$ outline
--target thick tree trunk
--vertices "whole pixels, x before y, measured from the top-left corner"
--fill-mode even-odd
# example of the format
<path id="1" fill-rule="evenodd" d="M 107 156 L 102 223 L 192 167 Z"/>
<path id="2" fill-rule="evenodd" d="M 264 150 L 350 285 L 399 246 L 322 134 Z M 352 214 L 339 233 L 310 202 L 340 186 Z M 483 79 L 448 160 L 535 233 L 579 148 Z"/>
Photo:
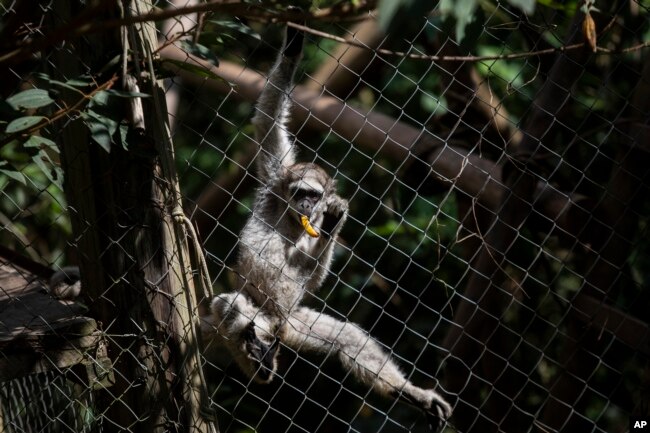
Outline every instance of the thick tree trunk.
<path id="1" fill-rule="evenodd" d="M 103 431 L 176 432 L 214 432 L 217 428 L 199 415 L 201 404 L 207 403 L 207 396 L 202 393 L 197 335 L 200 331 L 192 320 L 198 313 L 193 310 L 197 303 L 191 280 L 183 226 L 172 217 L 178 199 L 174 165 L 163 161 L 173 161 L 173 151 L 170 146 L 163 92 L 157 82 L 140 82 L 141 92 L 151 94 L 153 98 L 144 99 L 145 131 L 128 138 L 128 151 L 114 144 L 109 153 L 92 141 L 87 128 L 80 119 L 71 119 L 62 126 L 59 142 L 75 242 L 79 250 L 83 289 L 90 300 L 90 311 L 110 337 L 109 354 L 114 364 L 116 383 L 98 396 L 97 402 L 103 416 Z M 117 31 L 74 42 L 75 50 L 57 50 L 53 75 L 63 80 L 80 76 L 88 66 L 93 75 L 124 51 L 121 34 Z M 149 23 L 130 28 L 130 48 L 134 70 L 147 70 L 146 43 L 155 48 L 155 28 Z M 58 20 L 72 19 L 83 7 L 78 3 L 60 1 L 54 9 Z M 121 81 L 121 69 L 118 65 L 96 79 L 103 80 L 118 76 L 116 83 Z M 136 2 L 129 6 L 139 8 L 138 13 L 149 11 L 151 4 Z M 118 17 L 120 9 L 117 4 L 109 13 Z M 74 91 L 69 97 L 79 99 Z"/>

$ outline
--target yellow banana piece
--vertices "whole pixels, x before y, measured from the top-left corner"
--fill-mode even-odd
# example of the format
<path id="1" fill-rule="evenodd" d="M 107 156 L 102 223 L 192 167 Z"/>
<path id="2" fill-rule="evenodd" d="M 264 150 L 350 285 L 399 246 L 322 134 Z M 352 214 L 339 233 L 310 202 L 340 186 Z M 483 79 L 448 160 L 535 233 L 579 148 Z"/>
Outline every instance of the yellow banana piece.
<path id="1" fill-rule="evenodd" d="M 310 236 L 315 238 L 319 237 L 319 233 L 314 228 L 311 224 L 308 217 L 304 215 L 301 215 L 300 219 L 303 226 L 305 230 Z"/>

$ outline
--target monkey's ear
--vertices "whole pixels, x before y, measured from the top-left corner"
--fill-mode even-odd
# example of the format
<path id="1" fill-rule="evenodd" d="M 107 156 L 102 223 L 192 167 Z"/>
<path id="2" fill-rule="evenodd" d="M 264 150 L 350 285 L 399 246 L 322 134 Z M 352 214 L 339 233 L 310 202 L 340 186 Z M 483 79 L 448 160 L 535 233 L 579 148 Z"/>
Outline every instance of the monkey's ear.
<path id="1" fill-rule="evenodd" d="M 283 53 L 286 57 L 294 58 L 299 57 L 302 53 L 304 38 L 304 31 L 288 26 L 286 28 L 286 38 Z M 286 10 L 293 12 L 302 12 L 302 8 L 291 6 Z"/>

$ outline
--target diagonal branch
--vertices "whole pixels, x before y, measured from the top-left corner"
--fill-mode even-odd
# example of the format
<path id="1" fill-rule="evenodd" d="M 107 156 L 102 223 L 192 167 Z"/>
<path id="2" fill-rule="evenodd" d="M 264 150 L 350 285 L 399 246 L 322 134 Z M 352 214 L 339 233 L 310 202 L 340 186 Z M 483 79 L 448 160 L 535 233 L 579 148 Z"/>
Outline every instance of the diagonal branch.
<path id="1" fill-rule="evenodd" d="M 496 210 L 501 202 L 502 195 L 506 190 L 501 180 L 501 167 L 492 162 L 442 140 L 425 129 L 412 126 L 384 114 L 353 107 L 334 97 L 322 96 L 320 92 L 298 85 L 292 94 L 294 103 L 293 120 L 317 131 L 331 131 L 350 143 L 400 163 L 406 163 L 412 160 L 423 162 L 416 154 L 421 145 L 431 150 L 425 163 L 430 166 L 430 178 L 449 186 L 454 186 L 457 191 L 476 200 L 478 204 L 488 209 Z M 161 52 L 162 58 L 184 61 L 208 70 L 224 80 L 207 80 L 172 64 L 163 63 L 168 69 L 177 74 L 188 83 L 220 93 L 228 93 L 249 101 L 256 101 L 266 81 L 264 76 L 241 65 L 223 61 L 216 67 L 173 46 L 167 46 Z M 547 184 L 539 184 L 535 196 L 535 202 L 541 213 L 561 227 L 567 226 L 564 218 L 571 203 L 571 198 Z"/>

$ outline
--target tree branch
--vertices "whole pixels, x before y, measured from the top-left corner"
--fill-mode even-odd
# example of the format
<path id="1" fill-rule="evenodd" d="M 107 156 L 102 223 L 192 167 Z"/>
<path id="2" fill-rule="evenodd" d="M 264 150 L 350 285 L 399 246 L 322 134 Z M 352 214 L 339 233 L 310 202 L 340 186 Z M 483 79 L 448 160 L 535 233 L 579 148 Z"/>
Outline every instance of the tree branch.
<path id="1" fill-rule="evenodd" d="M 384 114 L 350 106 L 335 97 L 322 96 L 320 92 L 308 89 L 304 86 L 297 86 L 291 96 L 295 103 L 292 115 L 294 121 L 316 130 L 333 132 L 350 143 L 400 163 L 406 163 L 410 160 L 422 161 L 418 155 L 420 148 L 428 149 L 426 164 L 430 166 L 430 176 L 440 182 L 454 187 L 488 209 L 496 210 L 501 202 L 502 195 L 506 190 L 501 181 L 501 168 L 493 162 L 470 153 L 459 147 L 443 141 L 425 129 L 412 126 Z M 218 67 L 189 54 L 174 46 L 166 46 L 160 53 L 163 58 L 185 61 L 208 70 L 224 80 L 208 80 L 193 73 L 181 69 L 171 63 L 165 64 L 166 68 L 177 74 L 187 82 L 222 94 L 227 93 L 249 101 L 256 101 L 266 82 L 265 76 L 240 65 L 223 60 Z M 566 226 L 564 218 L 571 202 L 570 197 L 545 183 L 538 186 L 534 202 L 539 206 L 539 212 L 556 222 L 561 227 Z"/>
<path id="2" fill-rule="evenodd" d="M 173 17 L 200 12 L 218 12 L 246 17 L 250 19 L 271 22 L 302 21 L 310 20 L 329 21 L 335 21 L 361 14 L 374 8 L 375 0 L 358 1 L 356 6 L 350 3 L 345 3 L 329 8 L 319 9 L 315 11 L 297 11 L 293 10 L 280 12 L 274 11 L 265 6 L 229 0 L 215 0 L 210 2 L 179 8 L 160 10 L 124 18 L 110 19 L 92 22 L 94 18 L 104 11 L 106 2 L 101 2 L 96 6 L 88 8 L 83 14 L 73 18 L 68 24 L 52 30 L 39 38 L 30 38 L 10 49 L 0 53 L 0 64 L 14 64 L 23 60 L 35 53 L 64 40 L 69 40 L 84 35 L 101 32 L 123 26 L 138 23 L 162 21 Z"/>

